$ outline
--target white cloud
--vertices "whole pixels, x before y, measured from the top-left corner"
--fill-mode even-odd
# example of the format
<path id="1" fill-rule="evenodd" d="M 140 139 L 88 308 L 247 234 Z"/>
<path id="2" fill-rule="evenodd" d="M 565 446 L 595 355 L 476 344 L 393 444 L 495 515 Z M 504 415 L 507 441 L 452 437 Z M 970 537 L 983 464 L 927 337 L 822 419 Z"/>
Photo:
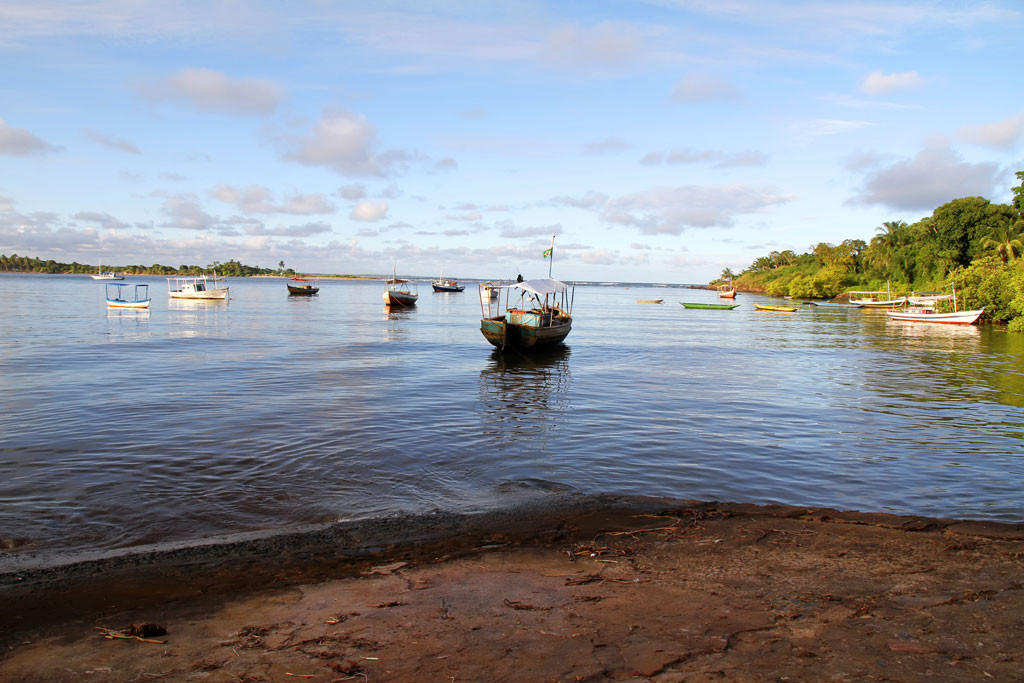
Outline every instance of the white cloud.
<path id="1" fill-rule="evenodd" d="M 349 184 L 339 188 L 338 193 L 342 198 L 351 201 L 362 199 L 367 196 L 365 186 L 361 184 Z"/>
<path id="2" fill-rule="evenodd" d="M 168 217 L 169 222 L 160 225 L 161 227 L 176 228 L 192 230 L 205 230 L 213 228 L 219 224 L 220 220 L 206 213 L 194 198 L 186 196 L 165 199 L 161 211 Z"/>
<path id="3" fill-rule="evenodd" d="M 21 156 L 27 156 L 51 152 L 60 151 L 62 148 L 53 145 L 34 135 L 25 128 L 10 126 L 0 117 L 0 155 Z"/>
<path id="4" fill-rule="evenodd" d="M 8 212 L 13 211 L 13 200 L 8 197 L 0 196 L 0 212 Z"/>
<path id="5" fill-rule="evenodd" d="M 873 122 L 861 120 L 816 119 L 811 121 L 803 122 L 799 125 L 799 131 L 804 134 L 814 137 L 821 137 L 845 133 L 850 131 L 875 126 Z"/>
<path id="6" fill-rule="evenodd" d="M 781 194 L 773 190 L 741 186 L 683 186 L 655 189 L 610 200 L 601 212 L 601 219 L 606 222 L 638 228 L 642 234 L 680 234 L 687 228 L 730 227 L 738 215 L 759 213 L 773 206 L 793 201 L 794 196 Z"/>
<path id="7" fill-rule="evenodd" d="M 557 235 L 562 233 L 562 228 L 560 224 L 556 224 L 526 228 L 519 227 L 510 222 L 503 222 L 499 235 L 504 238 L 518 238 Z M 567 247 L 563 246 L 560 248 L 564 249 Z"/>
<path id="8" fill-rule="evenodd" d="M 134 154 L 141 154 L 140 148 L 128 141 L 105 135 L 89 129 L 83 129 L 81 133 L 94 142 L 101 145 L 118 151 L 122 151 Z"/>
<path id="9" fill-rule="evenodd" d="M 882 95 L 913 88 L 921 85 L 927 81 L 914 71 L 886 74 L 881 71 L 876 70 L 867 75 L 861 82 L 861 91 L 869 95 Z"/>
<path id="10" fill-rule="evenodd" d="M 668 99 L 675 102 L 693 103 L 738 100 L 741 96 L 740 91 L 733 85 L 723 80 L 713 77 L 694 74 L 688 74 L 675 84 L 669 94 Z"/>
<path id="11" fill-rule="evenodd" d="M 568 25 L 557 28 L 547 35 L 542 50 L 542 61 L 554 67 L 603 72 L 609 71 L 618 72 L 636 59 L 643 45 L 643 37 L 633 25 L 625 23 L 603 22 L 593 27 Z"/>
<path id="12" fill-rule="evenodd" d="M 241 189 L 226 185 L 219 185 L 209 194 L 222 202 L 234 204 L 241 210 L 248 213 L 265 214 L 280 213 L 298 215 L 328 214 L 334 212 L 336 207 L 321 194 L 295 195 L 285 198 L 282 204 L 278 204 L 273 201 L 271 192 L 267 187 L 253 185 Z"/>
<path id="13" fill-rule="evenodd" d="M 608 196 L 602 193 L 592 191 L 588 191 L 583 197 L 577 198 L 565 196 L 554 197 L 546 203 L 555 206 L 566 206 L 570 207 L 590 210 L 594 210 L 602 208 L 608 200 Z"/>
<path id="14" fill-rule="evenodd" d="M 257 236 L 308 237 L 317 234 L 332 232 L 331 225 L 321 222 L 307 223 L 302 225 L 280 226 L 273 228 L 268 228 L 259 221 L 245 225 L 243 229 L 246 234 Z"/>
<path id="15" fill-rule="evenodd" d="M 897 162 L 866 175 L 861 193 L 847 202 L 853 205 L 879 205 L 898 210 L 930 210 L 953 199 L 962 197 L 991 195 L 1003 173 L 1000 167 L 993 163 L 981 163 L 973 164 L 966 162 L 947 146 L 926 147 L 912 159 Z"/>
<path id="16" fill-rule="evenodd" d="M 72 216 L 73 219 L 96 225 L 100 227 L 108 229 L 129 228 L 130 225 L 106 213 L 94 212 L 78 212 Z"/>
<path id="17" fill-rule="evenodd" d="M 203 68 L 182 69 L 175 75 L 139 85 L 138 90 L 143 97 L 152 101 L 175 100 L 183 101 L 201 110 L 234 115 L 263 115 L 272 113 L 285 98 L 283 91 L 276 85 L 268 80 L 255 78 L 230 78 L 225 73 Z"/>
<path id="18" fill-rule="evenodd" d="M 1021 111 L 1005 119 L 991 123 L 965 126 L 958 131 L 958 136 L 965 141 L 996 148 L 1012 148 L 1020 139 L 1024 130 L 1024 110 Z"/>
<path id="19" fill-rule="evenodd" d="M 385 201 L 378 202 L 364 201 L 359 201 L 351 211 L 350 216 L 353 220 L 367 222 L 374 222 L 385 218 L 387 214 L 388 206 Z"/>
<path id="20" fill-rule="evenodd" d="M 670 151 L 667 155 L 659 152 L 653 152 L 644 157 L 640 162 L 649 165 L 659 165 L 663 159 L 668 164 L 692 164 L 708 162 L 715 168 L 723 168 L 749 166 L 764 166 L 768 160 L 768 156 L 762 152 L 750 150 L 742 152 L 726 152 L 710 150 L 696 150 L 683 149 Z"/>
<path id="21" fill-rule="evenodd" d="M 613 265 L 616 261 L 615 254 L 605 248 L 602 248 L 579 253 L 579 259 L 584 263 L 592 265 Z"/>
<path id="22" fill-rule="evenodd" d="M 285 159 L 303 164 L 327 166 L 344 175 L 386 176 L 411 159 L 409 154 L 395 150 L 380 153 L 376 152 L 377 129 L 361 115 L 356 115 L 345 110 L 332 110 L 324 113 L 314 125 L 308 136 L 293 136 L 284 140 L 287 150 L 284 154 Z"/>

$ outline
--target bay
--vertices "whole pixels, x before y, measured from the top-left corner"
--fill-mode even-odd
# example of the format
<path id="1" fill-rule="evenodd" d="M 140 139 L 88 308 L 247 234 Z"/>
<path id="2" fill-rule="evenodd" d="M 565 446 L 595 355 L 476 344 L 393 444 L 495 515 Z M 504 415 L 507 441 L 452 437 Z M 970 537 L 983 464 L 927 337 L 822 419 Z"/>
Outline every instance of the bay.
<path id="1" fill-rule="evenodd" d="M 1017 522 L 1024 519 L 1024 337 L 995 328 L 895 323 L 877 311 L 804 308 L 793 314 L 754 311 L 753 302 L 779 301 L 741 293 L 734 311 L 684 310 L 679 301 L 715 301 L 714 292 L 648 285 L 577 286 L 573 330 L 563 348 L 536 358 L 496 354 L 479 333 L 480 306 L 473 283 L 460 294 L 434 294 L 424 280 L 416 309 L 386 312 L 380 282 L 324 280 L 316 298 L 288 297 L 282 279 L 230 279 L 230 302 L 194 303 L 168 300 L 164 278 L 134 277 L 127 282 L 149 282 L 154 301 L 150 312 L 106 310 L 102 284 L 80 276 L 0 274 L 0 537 L 26 540 L 28 549 L 71 551 L 205 538 L 215 534 L 437 509 L 471 511 L 572 491 L 801 505 Z M 635 302 L 663 297 L 662 305 Z"/>

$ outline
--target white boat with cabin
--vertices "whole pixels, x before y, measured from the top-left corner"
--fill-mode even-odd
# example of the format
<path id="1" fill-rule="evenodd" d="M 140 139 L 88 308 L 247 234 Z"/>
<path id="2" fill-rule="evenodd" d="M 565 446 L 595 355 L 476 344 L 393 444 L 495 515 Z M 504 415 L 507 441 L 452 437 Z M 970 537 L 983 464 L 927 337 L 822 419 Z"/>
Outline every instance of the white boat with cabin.
<path id="1" fill-rule="evenodd" d="M 212 276 L 203 275 L 199 276 L 184 276 L 167 278 L 169 296 L 173 299 L 212 300 L 227 300 L 230 288 L 225 284 L 225 279 L 217 276 L 215 270 Z"/>

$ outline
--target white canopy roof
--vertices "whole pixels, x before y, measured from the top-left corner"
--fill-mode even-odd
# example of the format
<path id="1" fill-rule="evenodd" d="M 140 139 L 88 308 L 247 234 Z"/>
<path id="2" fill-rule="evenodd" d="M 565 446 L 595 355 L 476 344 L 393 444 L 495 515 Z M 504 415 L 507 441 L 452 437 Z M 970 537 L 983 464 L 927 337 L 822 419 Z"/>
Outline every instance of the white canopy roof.
<path id="1" fill-rule="evenodd" d="M 565 291 L 568 287 L 565 283 L 549 278 L 540 278 L 513 283 L 502 288 L 511 289 L 518 289 L 541 296 L 552 294 Z"/>

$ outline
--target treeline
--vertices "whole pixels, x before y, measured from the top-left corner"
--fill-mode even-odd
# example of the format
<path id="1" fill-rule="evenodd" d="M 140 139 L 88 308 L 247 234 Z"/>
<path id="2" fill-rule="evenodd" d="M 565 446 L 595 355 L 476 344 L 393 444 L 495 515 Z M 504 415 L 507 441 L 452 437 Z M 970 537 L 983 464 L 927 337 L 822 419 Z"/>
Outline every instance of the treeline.
<path id="1" fill-rule="evenodd" d="M 102 266 L 105 271 L 119 272 L 131 275 L 198 275 L 215 270 L 220 275 L 231 277 L 266 275 L 294 276 L 295 272 L 281 263 L 279 269 L 271 269 L 245 265 L 235 260 L 224 262 L 215 262 L 207 266 L 187 265 L 180 265 L 176 267 L 157 264 L 147 266 L 134 264 L 122 266 L 106 265 Z M 0 271 L 13 272 L 26 272 L 64 274 L 95 274 L 98 266 L 76 262 L 64 263 L 13 254 L 9 256 L 0 254 Z"/>
<path id="2" fill-rule="evenodd" d="M 819 243 L 802 255 L 791 251 L 774 252 L 758 258 L 738 275 L 727 268 L 717 282 L 732 279 L 741 290 L 798 298 L 833 298 L 851 289 L 872 290 L 891 289 L 895 296 L 915 291 L 948 291 L 955 285 L 958 297 L 968 301 L 971 308 L 986 306 L 985 318 L 993 321 L 1009 323 L 1011 329 L 1024 332 L 1024 243 L 1024 170 L 1015 174 L 1021 184 L 1013 188 L 1012 204 L 995 204 L 981 197 L 966 197 L 953 200 L 939 207 L 930 215 L 912 224 L 901 221 L 884 222 L 870 242 L 849 238 L 839 244 Z"/>

